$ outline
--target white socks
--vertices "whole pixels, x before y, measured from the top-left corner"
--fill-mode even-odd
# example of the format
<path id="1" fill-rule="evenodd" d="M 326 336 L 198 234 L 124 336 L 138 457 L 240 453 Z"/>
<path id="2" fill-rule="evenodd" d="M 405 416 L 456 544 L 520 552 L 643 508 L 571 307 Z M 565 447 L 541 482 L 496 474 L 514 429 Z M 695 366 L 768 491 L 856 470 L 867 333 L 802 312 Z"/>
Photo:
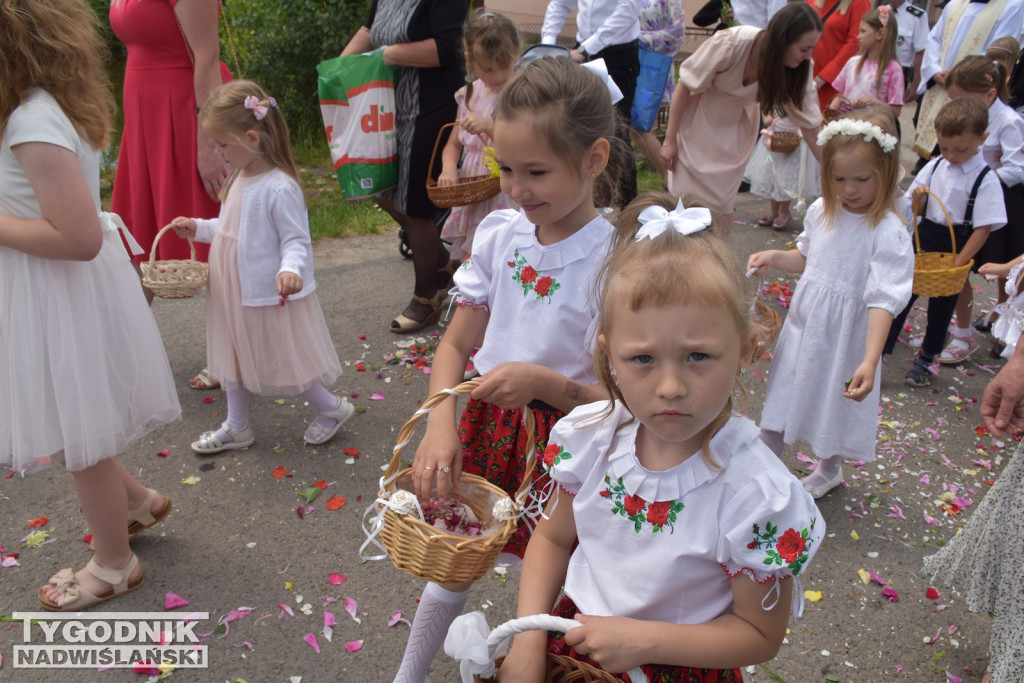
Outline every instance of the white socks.
<path id="1" fill-rule="evenodd" d="M 394 679 L 394 683 L 423 683 L 428 673 L 430 664 L 446 638 L 450 625 L 461 612 L 468 598 L 468 590 L 461 592 L 450 591 L 430 581 L 425 588 L 415 615 L 400 669 Z"/>
<path id="2" fill-rule="evenodd" d="M 818 465 L 812 474 L 805 479 L 805 483 L 814 486 L 819 486 L 829 481 L 834 477 L 840 469 L 843 460 L 842 456 L 834 456 L 819 460 Z"/>

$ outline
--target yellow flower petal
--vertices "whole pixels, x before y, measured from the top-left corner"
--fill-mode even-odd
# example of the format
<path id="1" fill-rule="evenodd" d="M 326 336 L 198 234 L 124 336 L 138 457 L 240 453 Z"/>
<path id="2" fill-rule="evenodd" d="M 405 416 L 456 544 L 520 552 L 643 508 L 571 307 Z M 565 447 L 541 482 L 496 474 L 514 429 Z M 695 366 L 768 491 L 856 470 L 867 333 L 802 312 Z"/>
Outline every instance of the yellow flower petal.
<path id="1" fill-rule="evenodd" d="M 815 603 L 819 602 L 822 598 L 822 591 L 817 591 L 805 590 L 804 593 L 804 597 L 806 601 L 810 602 Z"/>
<path id="2" fill-rule="evenodd" d="M 862 569 L 858 569 L 857 573 L 862 582 L 866 585 L 870 582 L 870 574 L 865 569 L 861 568 Z"/>
<path id="3" fill-rule="evenodd" d="M 202 478 L 195 476 L 189 476 L 179 482 L 183 485 L 196 485 Z"/>
<path id="4" fill-rule="evenodd" d="M 855 530 L 851 530 L 850 534 L 851 538 L 855 541 L 859 541 L 859 535 Z"/>

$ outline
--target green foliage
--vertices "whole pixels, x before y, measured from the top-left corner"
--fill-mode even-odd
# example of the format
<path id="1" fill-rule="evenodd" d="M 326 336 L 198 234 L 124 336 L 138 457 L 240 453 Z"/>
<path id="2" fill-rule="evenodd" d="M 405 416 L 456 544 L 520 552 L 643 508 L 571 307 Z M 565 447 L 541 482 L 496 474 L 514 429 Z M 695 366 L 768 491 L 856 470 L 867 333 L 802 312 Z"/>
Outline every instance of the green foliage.
<path id="1" fill-rule="evenodd" d="M 115 60 L 123 60 L 126 54 L 126 50 L 123 44 L 119 41 L 110 28 L 109 17 L 110 0 L 88 0 L 88 3 L 97 15 L 102 36 L 105 43 L 110 51 L 111 57 Z"/>
<path id="2" fill-rule="evenodd" d="M 230 43 L 234 43 L 242 76 L 255 81 L 278 100 L 292 131 L 321 130 L 321 123 L 318 103 L 316 66 L 321 61 L 338 55 L 367 17 L 369 0 L 230 0 L 224 5 L 232 41 L 228 41 L 227 33 L 222 25 L 222 58 L 236 71 Z"/>

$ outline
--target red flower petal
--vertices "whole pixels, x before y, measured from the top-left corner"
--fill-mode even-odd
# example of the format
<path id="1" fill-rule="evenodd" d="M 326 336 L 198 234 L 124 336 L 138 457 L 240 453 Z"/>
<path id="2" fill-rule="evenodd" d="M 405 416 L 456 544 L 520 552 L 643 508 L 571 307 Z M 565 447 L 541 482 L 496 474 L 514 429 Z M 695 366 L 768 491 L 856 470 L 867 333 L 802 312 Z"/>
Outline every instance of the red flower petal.
<path id="1" fill-rule="evenodd" d="M 278 466 L 270 473 L 275 479 L 279 479 L 284 478 L 287 474 L 287 470 L 282 466 Z"/>
<path id="2" fill-rule="evenodd" d="M 322 480 L 314 482 L 313 486 L 317 488 L 322 490 L 326 489 L 328 485 L 326 481 L 325 480 Z"/>
<path id="3" fill-rule="evenodd" d="M 325 504 L 325 508 L 332 511 L 341 509 L 347 503 L 347 499 L 343 497 L 332 497 L 327 500 Z"/>
<path id="4" fill-rule="evenodd" d="M 35 528 L 41 528 L 49 523 L 49 519 L 45 517 L 38 517 L 28 522 L 28 526 Z"/>
<path id="5" fill-rule="evenodd" d="M 940 593 L 933 587 L 928 587 L 926 590 L 926 597 L 932 600 L 936 600 L 940 598 Z"/>

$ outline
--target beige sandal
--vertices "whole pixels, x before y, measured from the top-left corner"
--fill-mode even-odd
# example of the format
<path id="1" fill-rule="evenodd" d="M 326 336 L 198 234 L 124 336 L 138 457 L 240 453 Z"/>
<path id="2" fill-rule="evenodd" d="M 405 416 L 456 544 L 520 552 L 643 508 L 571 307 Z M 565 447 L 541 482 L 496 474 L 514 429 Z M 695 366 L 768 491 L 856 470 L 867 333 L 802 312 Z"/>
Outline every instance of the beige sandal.
<path id="1" fill-rule="evenodd" d="M 164 495 L 165 503 L 154 512 L 150 511 L 158 493 L 155 489 L 147 489 L 147 495 L 141 506 L 127 512 L 127 518 L 129 522 L 128 531 L 129 539 L 134 538 L 147 529 L 151 528 L 161 522 L 170 512 L 173 506 L 171 499 Z"/>
<path id="2" fill-rule="evenodd" d="M 391 332 L 398 334 L 415 332 L 435 323 L 440 317 L 443 305 L 448 297 L 447 290 L 439 289 L 431 299 L 413 295 L 412 300 L 433 309 L 423 321 L 414 320 L 400 313 L 391 323 L 389 328 Z"/>
<path id="3" fill-rule="evenodd" d="M 44 588 L 38 589 L 37 596 L 42 607 L 50 611 L 69 612 L 80 611 L 137 589 L 144 583 L 145 578 L 141 571 L 135 578 L 130 578 L 139 566 L 137 558 L 133 553 L 131 560 L 120 570 L 114 570 L 100 566 L 91 559 L 84 569 L 95 578 L 111 585 L 111 589 L 95 595 L 84 589 L 75 578 L 75 572 L 69 568 L 65 568 L 49 579 L 48 585 L 56 588 L 58 595 L 56 602 L 52 602 L 44 595 Z"/>

